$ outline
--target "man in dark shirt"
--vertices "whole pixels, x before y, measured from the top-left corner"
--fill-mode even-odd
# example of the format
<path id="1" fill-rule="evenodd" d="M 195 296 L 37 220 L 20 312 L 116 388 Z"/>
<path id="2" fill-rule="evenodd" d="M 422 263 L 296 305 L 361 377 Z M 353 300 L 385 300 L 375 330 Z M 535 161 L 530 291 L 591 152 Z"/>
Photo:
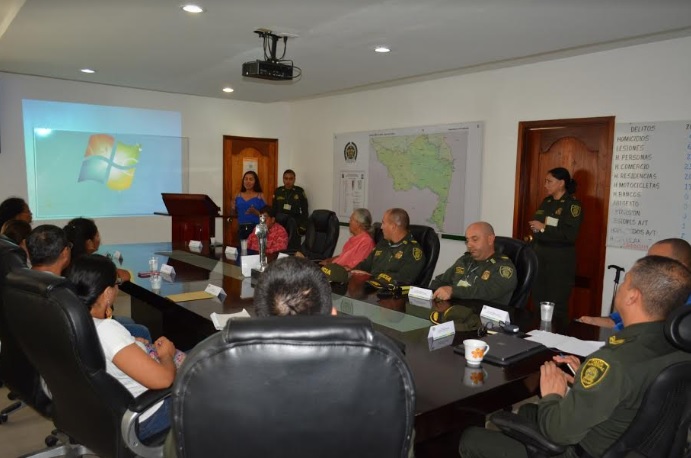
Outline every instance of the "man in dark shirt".
<path id="1" fill-rule="evenodd" d="M 685 303 L 691 291 L 691 272 L 678 262 L 661 256 L 647 256 L 636 262 L 617 291 L 615 302 L 625 325 L 622 331 L 610 337 L 606 345 L 588 357 L 582 366 L 575 356 L 556 356 L 541 367 L 540 384 L 541 400 L 536 404 L 525 404 L 518 413 L 535 422 L 540 431 L 552 441 L 569 446 L 562 456 L 573 458 L 585 455 L 600 456 L 623 434 L 635 417 L 647 389 L 661 370 L 678 361 L 691 360 L 691 355 L 676 349 L 666 338 L 663 331 L 664 321 L 671 311 Z M 521 443 L 499 432 L 470 427 L 462 436 L 459 451 L 463 458 L 490 457 L 527 457 L 526 450 Z M 573 378 L 556 366 L 560 363 L 568 363 L 577 372 Z M 572 383 L 571 389 L 567 391 L 567 383 Z"/>
<path id="2" fill-rule="evenodd" d="M 393 208 L 386 211 L 383 216 L 381 229 L 384 237 L 375 247 L 365 260 L 359 263 L 352 272 L 353 274 L 366 273 L 372 275 L 372 280 L 380 284 L 390 284 L 395 281 L 403 285 L 413 284 L 425 265 L 425 253 L 409 231 L 409 216 L 405 210 L 398 208 Z"/>

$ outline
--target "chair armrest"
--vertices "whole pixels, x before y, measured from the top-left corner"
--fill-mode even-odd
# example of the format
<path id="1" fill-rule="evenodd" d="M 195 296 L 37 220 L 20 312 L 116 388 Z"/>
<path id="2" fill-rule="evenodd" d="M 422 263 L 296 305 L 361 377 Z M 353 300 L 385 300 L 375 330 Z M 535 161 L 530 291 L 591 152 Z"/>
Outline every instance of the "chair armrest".
<path id="1" fill-rule="evenodd" d="M 137 420 L 142 413 L 164 399 L 171 395 L 171 388 L 157 390 L 148 390 L 132 400 L 122 418 L 121 425 L 121 431 L 123 439 L 128 448 L 138 456 L 145 458 L 159 458 L 163 456 L 163 447 L 162 443 L 155 446 L 146 445 L 137 437 L 136 430 Z"/>
<path id="2" fill-rule="evenodd" d="M 498 411 L 490 417 L 490 421 L 496 425 L 504 434 L 523 443 L 526 447 L 538 450 L 551 456 L 561 454 L 565 452 L 566 446 L 557 444 L 544 437 L 540 432 L 536 424 L 526 418 L 511 412 L 503 411 Z"/>

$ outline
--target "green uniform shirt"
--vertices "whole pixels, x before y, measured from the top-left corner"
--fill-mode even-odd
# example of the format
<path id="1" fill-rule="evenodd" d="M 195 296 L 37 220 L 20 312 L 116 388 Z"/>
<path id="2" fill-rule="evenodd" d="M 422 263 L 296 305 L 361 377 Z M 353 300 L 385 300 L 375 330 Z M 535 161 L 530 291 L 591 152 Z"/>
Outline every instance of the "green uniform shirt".
<path id="1" fill-rule="evenodd" d="M 546 224 L 544 232 L 538 232 L 534 233 L 534 239 L 539 242 L 545 242 L 548 244 L 554 244 L 573 245 L 576 240 L 582 219 L 582 207 L 580 202 L 571 194 L 565 193 L 562 198 L 557 200 L 550 196 L 544 199 L 539 208 L 534 215 L 534 219 Z"/>
<path id="2" fill-rule="evenodd" d="M 442 286 L 452 286 L 452 297 L 458 299 L 481 299 L 505 305 L 508 304 L 517 285 L 517 278 L 515 266 L 508 257 L 495 253 L 487 259 L 482 261 L 475 261 L 469 253 L 466 253 L 448 269 L 444 273 L 439 275 L 431 282 L 430 287 L 433 291 Z"/>
<path id="3" fill-rule="evenodd" d="M 306 231 L 309 214 L 308 209 L 308 202 L 304 190 L 298 186 L 294 186 L 288 190 L 284 185 L 277 188 L 274 192 L 272 200 L 272 207 L 276 213 L 284 213 L 290 215 L 296 220 L 301 235 Z"/>
<path id="4" fill-rule="evenodd" d="M 579 369 L 575 377 L 575 383 L 565 397 L 553 394 L 544 397 L 538 402 L 537 422 L 542 433 L 557 443 L 568 444 L 580 444 L 591 456 L 599 456 L 620 437 L 632 421 L 640 405 L 646 390 L 662 369 L 677 361 L 691 360 L 691 356 L 674 348 L 667 340 L 663 332 L 664 322 L 658 321 L 628 326 L 612 337 L 604 347 L 591 355 Z M 576 456 L 571 448 L 566 456 Z"/>
<path id="5" fill-rule="evenodd" d="M 365 260 L 358 264 L 354 269 L 366 271 L 372 274 L 372 279 L 384 283 L 390 283 L 394 281 L 408 285 L 413 284 L 425 265 L 425 254 L 420 246 L 409 232 L 400 242 L 392 244 L 384 239 L 379 242 Z"/>

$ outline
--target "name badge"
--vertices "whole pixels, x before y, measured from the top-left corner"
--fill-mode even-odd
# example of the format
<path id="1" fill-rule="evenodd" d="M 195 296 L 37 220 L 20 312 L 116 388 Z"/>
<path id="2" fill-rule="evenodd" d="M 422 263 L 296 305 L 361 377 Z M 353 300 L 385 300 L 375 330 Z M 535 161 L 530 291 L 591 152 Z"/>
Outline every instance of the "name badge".
<path id="1" fill-rule="evenodd" d="M 224 290 L 220 287 L 216 286 L 212 284 L 208 284 L 205 290 L 205 292 L 206 292 L 216 297 L 222 302 L 224 301 L 227 296 L 227 295 Z"/>
<path id="2" fill-rule="evenodd" d="M 453 321 L 449 321 L 442 324 L 431 326 L 428 333 L 428 338 L 435 340 L 449 336 L 455 334 L 455 327 Z"/>
<path id="3" fill-rule="evenodd" d="M 292 207 L 291 206 L 291 205 L 287 203 L 283 205 L 283 209 L 289 211 L 290 211 Z"/>
<path id="4" fill-rule="evenodd" d="M 170 276 L 171 276 L 175 275 L 175 271 L 173 267 L 167 264 L 163 264 L 160 268 L 160 273 L 162 274 L 166 274 Z"/>

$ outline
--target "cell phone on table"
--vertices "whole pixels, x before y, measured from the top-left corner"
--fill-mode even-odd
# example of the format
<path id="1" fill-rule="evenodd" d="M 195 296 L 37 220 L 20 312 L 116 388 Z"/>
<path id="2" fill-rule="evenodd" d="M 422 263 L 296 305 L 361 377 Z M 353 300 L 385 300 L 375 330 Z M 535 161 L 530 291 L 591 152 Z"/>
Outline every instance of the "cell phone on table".
<path id="1" fill-rule="evenodd" d="M 147 271 L 143 272 L 139 272 L 138 275 L 139 278 L 147 278 L 151 277 L 151 272 Z"/>

